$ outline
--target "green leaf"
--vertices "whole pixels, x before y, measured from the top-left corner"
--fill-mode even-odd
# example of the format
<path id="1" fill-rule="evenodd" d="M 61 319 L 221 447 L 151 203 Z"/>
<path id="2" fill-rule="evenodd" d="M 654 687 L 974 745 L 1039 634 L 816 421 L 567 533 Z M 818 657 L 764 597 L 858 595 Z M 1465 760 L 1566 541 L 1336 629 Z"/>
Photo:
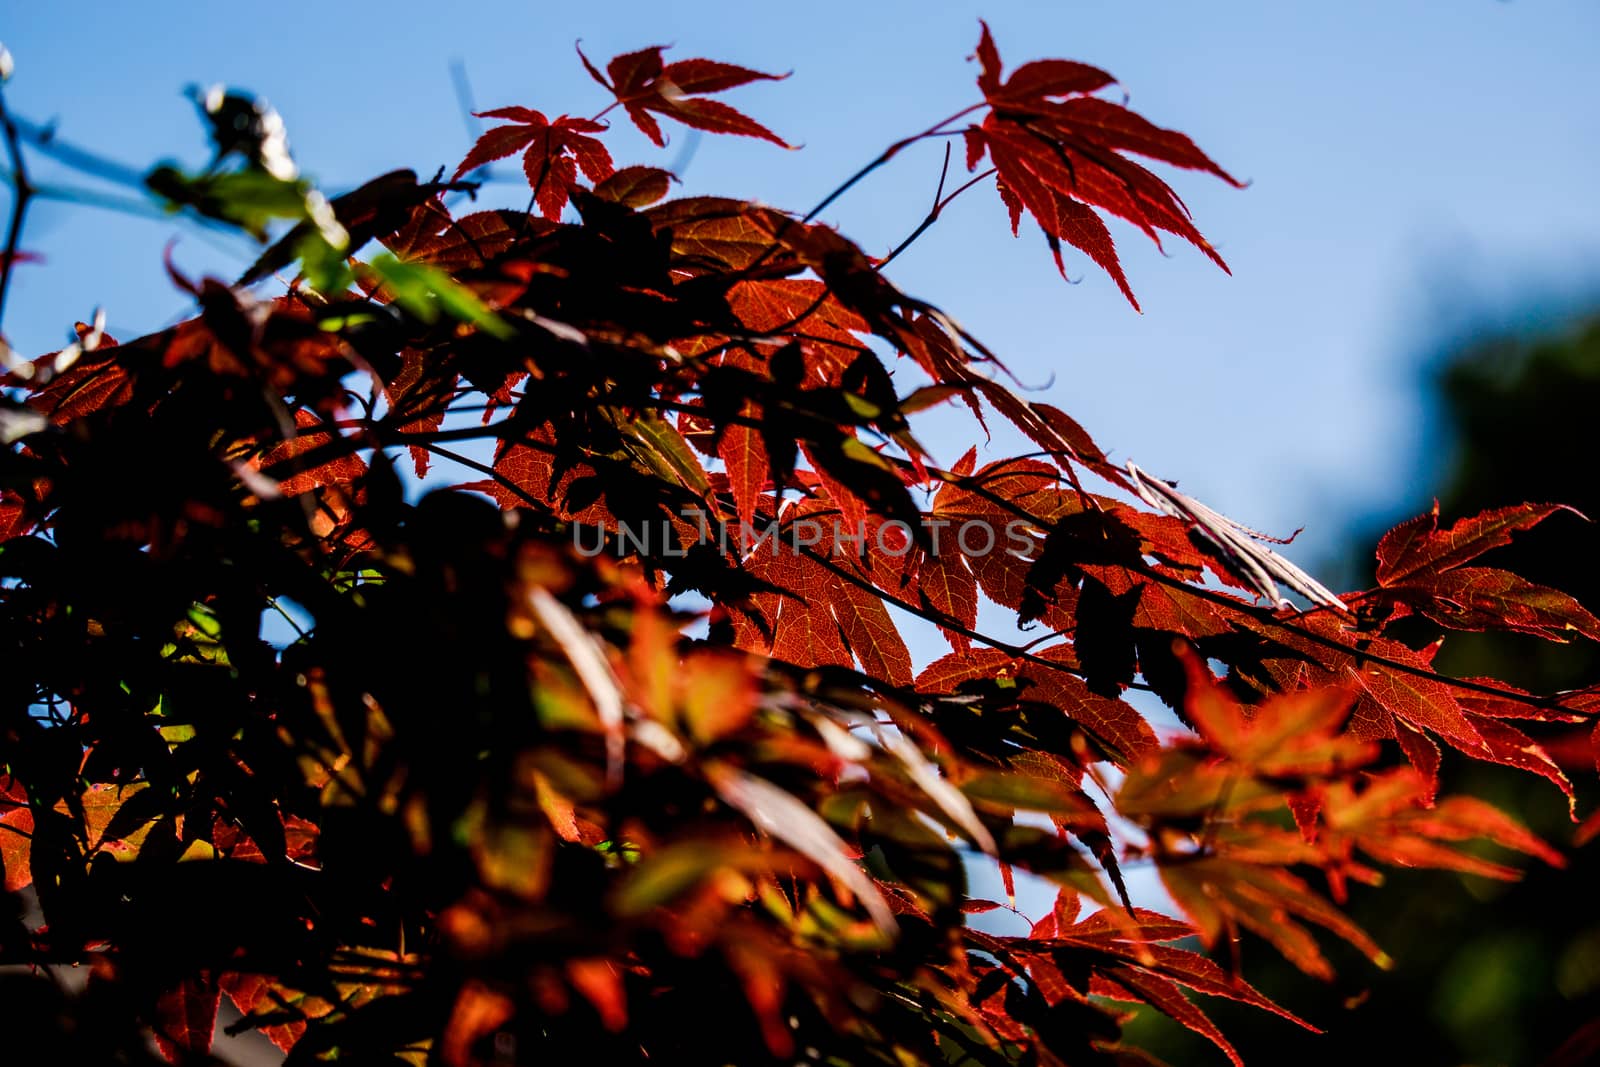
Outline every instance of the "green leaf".
<path id="1" fill-rule="evenodd" d="M 167 164 L 153 169 L 145 180 L 146 186 L 166 203 L 168 211 L 193 210 L 203 216 L 238 226 L 259 240 L 266 241 L 269 224 L 278 220 L 302 221 L 311 217 L 308 199 L 314 192 L 305 180 L 285 180 L 254 169 L 210 175 L 190 176 Z"/>
<path id="2" fill-rule="evenodd" d="M 702 496 L 710 496 L 711 489 L 707 474 L 678 431 L 659 416 L 647 413 L 637 413 L 627 416 L 614 412 L 618 427 L 632 434 L 635 440 L 644 446 L 645 460 L 656 472 L 666 478 L 677 481 Z"/>
<path id="3" fill-rule="evenodd" d="M 485 305 L 477 295 L 442 271 L 424 264 L 400 260 L 388 253 L 381 253 L 364 266 L 381 284 L 390 298 L 406 311 L 427 323 L 436 322 L 441 312 L 457 320 L 469 323 L 500 340 L 513 336 L 512 328 Z"/>

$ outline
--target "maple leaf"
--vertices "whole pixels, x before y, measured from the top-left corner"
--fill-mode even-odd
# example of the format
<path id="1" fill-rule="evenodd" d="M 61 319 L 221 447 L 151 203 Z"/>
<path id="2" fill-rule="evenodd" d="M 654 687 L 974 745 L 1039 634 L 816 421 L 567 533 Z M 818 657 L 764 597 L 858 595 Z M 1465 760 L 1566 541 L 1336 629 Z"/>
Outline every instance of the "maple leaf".
<path id="1" fill-rule="evenodd" d="M 1487 511 L 1459 520 L 1446 530 L 1438 529 L 1438 503 L 1431 512 L 1404 522 L 1385 534 L 1377 548 L 1377 581 L 1384 587 L 1394 586 L 1431 574 L 1438 574 L 1468 562 L 1490 549 L 1509 544 L 1513 533 L 1531 528 L 1561 510 L 1584 516 L 1566 505 L 1529 503 Z"/>
<path id="2" fill-rule="evenodd" d="M 367 470 L 367 464 L 331 430 L 319 428 L 319 421 L 313 413 L 302 409 L 296 412 L 295 423 L 301 433 L 273 446 L 251 462 L 252 468 L 269 474 L 298 463 L 305 469 L 295 471 L 276 483 L 277 492 L 285 496 L 297 496 L 321 487 L 336 486 L 347 487 L 358 483 Z"/>
<path id="3" fill-rule="evenodd" d="M 505 443 L 497 451 L 493 468 L 496 478 L 467 483 L 457 487 L 486 493 L 507 509 L 525 506 L 531 502 L 549 506 L 564 517 L 580 522 L 601 525 L 611 520 L 611 515 L 600 501 L 574 499 L 582 489 L 599 485 L 597 474 L 590 465 L 579 462 L 563 462 L 554 450 L 555 430 L 544 424 L 525 436 L 526 443 Z"/>
<path id="4" fill-rule="evenodd" d="M 1569 594 L 1531 582 L 1503 569 L 1480 567 L 1458 567 L 1419 582 L 1388 586 L 1385 591 L 1400 601 L 1413 604 L 1420 613 L 1448 628 L 1468 630 L 1503 630 L 1530 634 L 1554 641 L 1565 641 L 1574 633 L 1600 641 L 1600 621 Z"/>
<path id="5" fill-rule="evenodd" d="M 27 515 L 28 507 L 21 495 L 8 489 L 0 492 L 0 543 L 26 532 L 32 527 Z"/>
<path id="6" fill-rule="evenodd" d="M 1253 932 L 1274 946 L 1289 962 L 1313 977 L 1331 981 L 1334 971 L 1303 922 L 1315 924 L 1342 938 L 1383 969 L 1391 968 L 1395 962 L 1361 928 L 1321 896 L 1301 878 L 1283 868 L 1216 857 L 1183 858 L 1160 867 L 1163 884 L 1194 925 L 1208 949 L 1241 928 Z"/>
<path id="7" fill-rule="evenodd" d="M 86 853 L 93 854 L 103 850 L 114 854 L 131 855 L 138 852 L 146 837 L 156 825 L 161 801 L 156 792 L 150 791 L 146 782 L 136 781 L 124 786 L 107 783 L 97 783 L 89 786 L 79 795 L 63 799 L 55 809 L 62 814 L 76 814 L 81 817 L 82 838 Z"/>
<path id="8" fill-rule="evenodd" d="M 320 1017 L 331 1012 L 335 1006 L 324 999 L 309 996 L 259 974 L 228 973 L 223 975 L 218 984 L 220 989 L 248 1022 L 279 1049 L 286 1052 L 292 1048 L 307 1029 L 307 1019 Z"/>
<path id="9" fill-rule="evenodd" d="M 1112 959 L 1095 962 L 1089 992 L 1112 999 L 1150 1005 L 1215 1044 L 1238 1067 L 1243 1067 L 1243 1060 L 1212 1021 L 1178 989 L 1179 985 L 1203 994 L 1234 1000 L 1276 1014 L 1315 1034 L 1318 1029 L 1270 1000 L 1238 976 L 1229 974 L 1204 955 L 1162 944 L 1194 935 L 1193 927 L 1147 909 L 1133 908 L 1126 917 L 1097 912 L 1076 923 L 1063 923 L 1057 918 L 1054 931 L 1041 934 L 1036 930 L 1031 937 L 1045 937 L 1053 943 L 1093 950 Z"/>
<path id="10" fill-rule="evenodd" d="M 217 984 L 207 976 L 188 979 L 161 994 L 156 1001 L 154 1032 L 157 1043 L 170 1061 L 176 1063 L 186 1062 L 192 1057 L 203 1057 L 211 1051 L 221 992 Z"/>
<path id="11" fill-rule="evenodd" d="M 9 892 L 19 891 L 32 883 L 30 852 L 34 822 L 25 791 L 14 777 L 7 775 L 4 781 L 4 790 L 0 792 L 0 867 L 4 874 L 4 887 Z"/>
<path id="12" fill-rule="evenodd" d="M 1091 692 L 1083 680 L 1065 672 L 1030 663 L 1024 667 L 1021 676 L 1031 685 L 1022 692 L 1022 700 L 1039 700 L 1059 710 L 1071 720 L 1081 726 L 1103 746 L 1112 760 L 1122 766 L 1127 766 L 1154 749 L 1157 741 L 1148 721 L 1126 702 Z M 1051 650 L 1040 652 L 1041 658 L 1050 658 Z"/>
<path id="13" fill-rule="evenodd" d="M 1462 752 L 1480 756 L 1487 750 L 1459 698 L 1459 690 L 1431 668 L 1436 646 L 1419 651 L 1393 639 L 1378 637 L 1364 638 L 1359 647 L 1350 647 L 1345 625 L 1323 612 L 1301 616 L 1293 629 L 1265 626 L 1253 618 L 1240 617 L 1242 623 L 1279 643 L 1289 655 L 1267 659 L 1262 666 L 1279 691 L 1333 685 L 1352 689 L 1358 697 L 1347 727 L 1355 737 L 1371 740 L 1403 737 L 1402 724 L 1432 733 Z"/>
<path id="14" fill-rule="evenodd" d="M 729 288 L 727 295 L 729 309 L 753 335 L 777 338 L 787 334 L 801 343 L 808 378 L 820 383 L 837 384 L 844 371 L 863 350 L 860 336 L 870 329 L 863 317 L 842 305 L 836 295 L 822 282 L 812 279 L 777 278 L 758 281 L 742 281 Z"/>
<path id="15" fill-rule="evenodd" d="M 1111 75 L 1086 65 L 1059 60 L 1028 62 L 1003 81 L 1001 62 L 987 24 L 981 22 L 979 86 L 990 109 L 980 124 L 964 129 L 968 169 L 974 171 L 987 153 L 998 173 L 997 186 L 1016 232 L 1025 209 L 1044 231 L 1062 275 L 1066 275 L 1059 248 L 1062 240 L 1084 252 L 1109 274 L 1135 309 L 1139 307 L 1122 269 L 1110 233 L 1093 209 L 1099 208 L 1134 224 L 1160 246 L 1159 231 L 1173 233 L 1197 247 L 1226 271 L 1228 266 L 1192 224 L 1187 210 L 1166 183 L 1121 153 L 1133 153 L 1178 166 L 1208 172 L 1234 185 L 1240 185 L 1182 134 L 1157 127 L 1120 105 L 1088 95 L 1113 83 Z"/>
<path id="16" fill-rule="evenodd" d="M 768 256 L 774 273 L 793 266 L 792 253 L 770 251 L 779 234 L 794 223 L 788 216 L 773 208 L 725 197 L 683 197 L 652 206 L 645 213 L 655 232 L 670 234 L 675 269 L 719 273 L 721 268 L 737 271 L 747 270 L 759 257 Z"/>
<path id="17" fill-rule="evenodd" d="M 38 383 L 28 398 L 29 405 L 48 414 L 54 424 L 63 424 L 102 408 L 117 406 L 132 398 L 132 369 L 123 358 L 124 354 L 113 351 L 119 346 L 115 340 L 103 336 L 94 348 L 86 352 L 78 345 L 39 358 L 32 363 L 29 377 Z"/>
<path id="18" fill-rule="evenodd" d="M 598 197 L 636 209 L 645 208 L 665 198 L 669 191 L 673 175 L 662 169 L 643 166 L 630 166 L 619 169 L 603 180 L 596 183 L 592 191 Z"/>
<path id="19" fill-rule="evenodd" d="M 1376 882 L 1349 859 L 1356 848 L 1386 865 L 1451 870 L 1503 881 L 1517 880 L 1521 875 L 1516 869 L 1449 846 L 1479 838 L 1538 858 L 1553 867 L 1565 867 L 1564 857 L 1511 817 L 1476 797 L 1452 796 L 1431 805 L 1425 802 L 1429 786 L 1417 771 L 1403 767 L 1369 777 L 1359 789 L 1349 782 L 1330 783 L 1321 796 L 1322 827 L 1317 842 L 1329 854 L 1328 871 L 1335 899 L 1344 900 L 1344 878 L 1353 874 L 1365 881 Z"/>
<path id="20" fill-rule="evenodd" d="M 398 429 L 405 433 L 426 433 L 437 429 L 442 425 L 450 399 L 458 379 L 453 373 L 443 376 L 433 375 L 422 352 L 408 348 L 402 355 L 401 370 L 384 383 L 384 393 L 389 403 L 391 416 L 402 421 Z M 412 444 L 409 448 L 417 477 L 425 477 L 432 456 L 426 449 Z"/>
<path id="21" fill-rule="evenodd" d="M 927 523 L 937 534 L 934 557 L 919 570 L 919 583 L 927 576 L 926 588 L 919 584 L 919 595 L 939 596 L 943 584 L 950 601 L 943 609 L 957 619 L 976 618 L 976 589 L 996 603 L 1017 611 L 1029 600 L 1037 616 L 1058 629 L 1071 629 L 1071 611 L 1076 593 L 1060 573 L 1043 579 L 1034 568 L 1048 544 L 1043 528 L 1063 518 L 1083 512 L 1082 497 L 1064 487 L 1058 469 L 1034 460 L 1000 461 L 941 485 Z M 1019 526 L 1019 515 L 1031 517 Z"/>
<path id="22" fill-rule="evenodd" d="M 1188 683 L 1185 706 L 1189 719 L 1214 749 L 1252 773 L 1268 778 L 1331 774 L 1368 763 L 1377 755 L 1374 745 L 1340 733 L 1356 696 L 1350 690 L 1334 687 L 1279 694 L 1247 709 L 1225 692 L 1187 646 L 1181 646 Z"/>
<path id="23" fill-rule="evenodd" d="M 745 561 L 746 572 L 772 589 L 752 596 L 747 609 L 734 614 L 739 647 L 766 653 L 785 662 L 850 666 L 853 657 L 865 671 L 899 686 L 912 684 L 911 656 L 882 599 L 855 583 L 841 579 L 818 559 L 835 555 L 835 547 L 822 528 L 823 539 L 809 551 L 774 542 L 755 545 Z M 788 518 L 792 521 L 815 513 L 803 509 Z"/>
<path id="24" fill-rule="evenodd" d="M 1349 691 L 1310 690 L 1280 695 L 1246 711 L 1217 684 L 1197 657 L 1184 655 L 1189 688 L 1185 707 L 1203 739 L 1147 759 L 1126 776 L 1116 800 L 1117 810 L 1143 823 L 1152 833 L 1164 883 L 1210 944 L 1236 926 L 1252 930 L 1273 943 L 1292 962 L 1312 976 L 1329 977 L 1332 969 L 1298 918 L 1327 928 L 1385 967 L 1387 959 L 1358 927 L 1320 897 L 1289 868 L 1303 863 L 1323 869 L 1335 899 L 1343 902 L 1347 878 L 1377 885 L 1380 873 L 1354 857 L 1357 851 L 1386 864 L 1447 869 L 1502 879 L 1518 877 L 1516 870 L 1449 846 L 1482 837 L 1560 866 L 1563 858 L 1510 817 L 1480 801 L 1455 796 L 1435 804 L 1432 776 L 1437 771 L 1438 749 L 1430 744 L 1418 762 L 1428 769 L 1401 768 L 1369 774 L 1358 782 L 1348 773 L 1373 759 L 1373 746 L 1336 732 L 1352 701 Z M 1163 833 L 1194 825 L 1198 817 L 1205 827 L 1199 847 L 1176 846 Z M 1302 833 L 1291 834 L 1257 816 L 1280 809 L 1287 801 Z M 1287 777 L 1300 780 L 1304 794 L 1285 794 L 1272 786 Z M 1427 740 L 1400 721 L 1400 736 Z M 1510 740 L 1493 734 L 1508 749 Z"/>
<path id="25" fill-rule="evenodd" d="M 963 683 L 1001 678 L 1012 680 L 1017 662 L 1014 656 L 1000 649 L 979 648 L 954 652 L 929 663 L 916 677 L 915 685 L 919 692 L 934 694 L 954 694 Z"/>
<path id="26" fill-rule="evenodd" d="M 509 124 L 488 129 L 476 142 L 455 171 L 456 179 L 490 162 L 522 151 L 524 170 L 540 211 L 547 219 L 558 221 L 576 183 L 579 170 L 593 183 L 602 182 L 614 173 L 614 163 L 603 143 L 590 135 L 605 131 L 606 125 L 595 120 L 563 115 L 550 121 L 541 111 L 516 106 L 475 113 L 478 117 L 508 120 Z"/>
<path id="27" fill-rule="evenodd" d="M 800 344 L 807 377 L 814 383 L 836 384 L 859 348 L 855 334 L 867 329 L 866 323 L 839 304 L 822 283 L 804 278 L 738 282 L 727 291 L 728 308 L 746 329 L 758 335 L 779 336 L 790 331 L 805 338 Z M 747 526 L 753 521 L 756 505 L 772 470 L 771 459 L 764 445 L 764 430 L 757 428 L 762 416 L 762 405 L 747 397 L 739 400 L 738 421 L 722 424 L 716 450 L 725 465 L 739 520 Z M 729 345 L 714 356 L 714 364 L 771 380 L 770 359 L 759 358 L 752 345 Z M 840 504 L 847 505 L 855 499 L 853 495 L 841 493 Z"/>
<path id="28" fill-rule="evenodd" d="M 1438 529 L 1437 503 L 1433 511 L 1401 524 L 1384 535 L 1377 548 L 1379 597 L 1387 602 L 1405 606 L 1446 627 L 1461 630 L 1501 630 L 1524 633 L 1563 642 L 1573 633 L 1600 641 L 1600 621 L 1569 594 L 1531 582 L 1503 569 L 1464 565 L 1490 549 L 1510 544 L 1513 533 L 1531 528 L 1558 511 L 1574 511 L 1566 506 L 1525 504 L 1460 519 L 1447 530 Z"/>
<path id="29" fill-rule="evenodd" d="M 550 220 L 508 210 L 477 211 L 452 220 L 441 207 L 437 213 L 431 210 L 420 214 L 415 225 L 398 231 L 384 241 L 399 258 L 426 264 L 452 273 L 479 269 L 515 248 L 519 241 L 542 237 L 557 225 Z"/>
<path id="30" fill-rule="evenodd" d="M 926 556 L 916 565 L 913 595 L 934 611 L 958 623 L 968 632 L 976 627 L 979 607 L 977 578 L 962 554 L 945 552 Z M 971 641 L 965 632 L 941 626 L 941 631 L 957 652 L 971 648 Z"/>
<path id="31" fill-rule="evenodd" d="M 593 79 L 612 92 L 637 127 L 659 147 L 666 147 L 666 139 L 650 111 L 665 115 L 688 126 L 710 132 L 742 135 L 766 140 L 785 148 L 792 147 L 771 131 L 730 106 L 698 95 L 720 92 L 759 80 L 781 80 L 789 75 L 768 74 L 735 65 L 700 58 L 664 63 L 663 46 L 655 46 L 614 57 L 607 65 L 607 75 L 602 75 L 578 47 L 578 54 Z"/>
<path id="32" fill-rule="evenodd" d="M 930 663 L 914 680 L 918 691 L 933 694 L 952 694 L 968 682 L 997 681 L 1014 695 L 1015 702 L 1044 705 L 1090 734 L 1118 765 L 1127 765 L 1156 750 L 1159 744 L 1148 722 L 1130 704 L 1091 692 L 1081 679 L 1070 673 L 1072 645 L 1056 645 L 1041 650 L 1027 661 L 1002 650 L 977 648 L 952 653 Z"/>
<path id="33" fill-rule="evenodd" d="M 717 453 L 724 463 L 738 518 L 747 529 L 752 525 L 763 490 L 767 487 L 770 461 L 763 445 L 759 431 L 746 425 L 730 425 L 724 429 Z M 748 400 L 739 414 L 752 419 L 759 417 L 759 408 Z"/>

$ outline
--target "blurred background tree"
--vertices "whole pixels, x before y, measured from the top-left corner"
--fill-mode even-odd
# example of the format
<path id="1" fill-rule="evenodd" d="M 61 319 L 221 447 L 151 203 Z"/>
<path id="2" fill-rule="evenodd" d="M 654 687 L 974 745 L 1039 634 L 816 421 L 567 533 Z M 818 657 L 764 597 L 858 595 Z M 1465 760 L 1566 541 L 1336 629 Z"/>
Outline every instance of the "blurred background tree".
<path id="1" fill-rule="evenodd" d="M 1350 912 L 1398 962 L 1392 972 L 1377 972 L 1352 955 L 1335 959 L 1340 982 L 1322 986 L 1247 944 L 1245 974 L 1269 996 L 1304 1009 L 1303 1016 L 1329 1031 L 1320 1036 L 1267 1025 L 1222 1007 L 1216 1012 L 1248 1063 L 1403 1063 L 1411 1067 L 1567 1067 L 1600 1062 L 1600 926 L 1593 914 L 1600 879 L 1600 844 L 1572 849 L 1568 870 L 1529 869 L 1523 882 L 1509 885 L 1434 872 L 1394 873 L 1379 891 L 1353 886 Z M 1443 521 L 1525 499 L 1569 504 L 1591 517 L 1600 517 L 1600 490 L 1593 432 L 1600 409 L 1600 309 L 1553 327 L 1486 331 L 1441 353 L 1427 374 L 1444 474 L 1436 490 L 1417 492 L 1415 512 L 1436 495 Z M 1461 676 L 1494 675 L 1540 693 L 1575 687 L 1600 676 L 1600 647 L 1582 641 L 1561 645 L 1517 635 L 1456 633 L 1436 661 L 1445 673 Z M 1600 524 L 1574 518 L 1544 524 L 1496 552 L 1494 564 L 1571 592 L 1592 610 L 1600 609 L 1600 568 L 1574 574 L 1569 561 L 1594 558 L 1600 547 Z M 1522 772 L 1467 760 L 1445 752 L 1441 786 L 1489 798 L 1554 842 L 1571 842 L 1575 833 L 1565 798 L 1550 783 Z M 1576 784 L 1579 817 L 1593 813 L 1600 797 L 1589 774 L 1597 757 L 1586 728 L 1529 723 L 1526 731 L 1545 744 Z M 1213 1050 L 1163 1020 L 1144 1018 L 1152 1049 L 1174 1064 L 1221 1062 Z M 1351 545 L 1367 546 L 1408 514 L 1399 513 L 1351 533 Z M 1373 559 L 1353 556 L 1346 564 L 1350 588 L 1371 584 Z M 1419 620 L 1414 645 L 1432 640 L 1431 624 Z"/>

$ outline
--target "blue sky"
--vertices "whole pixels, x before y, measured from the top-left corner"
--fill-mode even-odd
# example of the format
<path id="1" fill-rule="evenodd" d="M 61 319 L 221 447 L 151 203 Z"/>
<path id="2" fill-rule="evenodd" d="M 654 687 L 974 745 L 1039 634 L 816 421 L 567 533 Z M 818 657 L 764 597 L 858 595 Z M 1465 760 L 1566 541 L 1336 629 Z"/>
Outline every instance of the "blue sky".
<path id="1" fill-rule="evenodd" d="M 604 100 L 576 63 L 574 40 L 598 59 L 649 43 L 794 75 L 786 82 L 736 91 L 731 100 L 805 149 L 791 153 L 745 139 L 705 137 L 685 174 L 687 190 L 736 194 L 806 208 L 884 145 L 972 102 L 977 17 L 989 19 L 1008 65 L 1047 55 L 1081 59 L 1111 70 L 1146 117 L 1188 133 L 1250 187 L 1243 192 L 1187 171 L 1168 175 L 1235 272 L 1231 278 L 1175 242 L 1165 258 L 1127 226 L 1113 225 L 1144 314 L 1135 314 L 1081 257 L 1064 285 L 1035 234 L 1012 239 L 991 188 L 973 189 L 892 271 L 903 288 L 942 304 L 1107 446 L 1252 526 L 1280 532 L 1310 525 L 1299 553 L 1315 558 L 1361 512 L 1427 503 L 1422 474 L 1437 462 L 1426 442 L 1417 362 L 1439 335 L 1516 314 L 1532 298 L 1549 307 L 1575 305 L 1600 288 L 1600 218 L 1592 192 L 1600 154 L 1599 8 L 1591 0 L 1266 2 L 838 3 L 476 3 L 461 11 L 403 0 L 397 3 L 252 6 L 188 3 L 37 5 L 3 30 L 18 67 L 6 99 L 22 116 L 59 120 L 60 135 L 144 168 L 165 155 L 201 163 L 205 147 L 182 86 L 222 81 L 261 93 L 283 112 L 299 162 L 335 192 L 398 165 L 425 172 L 457 162 L 470 142 L 448 76 L 451 59 L 466 64 L 480 108 L 519 103 L 552 112 L 594 113 Z M 160 272 L 160 249 L 177 232 L 184 269 L 234 272 L 249 254 L 177 226 L 41 202 L 25 241 L 49 262 L 20 272 L 6 320 L 11 341 L 28 354 L 58 347 L 72 322 L 104 304 L 114 333 L 141 333 L 183 313 L 184 301 Z M 923 146 L 838 203 L 826 216 L 873 251 L 886 251 L 919 221 L 937 179 L 939 148 Z M 669 162 L 682 142 L 661 154 L 620 126 L 610 136 L 620 160 Z M 971 435 L 939 425 L 929 443 L 948 461 Z M 512 186 L 487 194 L 511 202 Z"/>

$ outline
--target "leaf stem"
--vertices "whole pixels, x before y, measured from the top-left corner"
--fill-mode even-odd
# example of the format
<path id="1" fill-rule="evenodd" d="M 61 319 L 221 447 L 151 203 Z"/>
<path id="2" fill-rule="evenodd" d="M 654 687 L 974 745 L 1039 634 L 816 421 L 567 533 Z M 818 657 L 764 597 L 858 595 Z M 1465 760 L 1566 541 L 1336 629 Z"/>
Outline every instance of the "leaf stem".
<path id="1" fill-rule="evenodd" d="M 981 101 L 963 109 L 919 133 L 896 142 L 885 149 L 883 153 L 863 167 L 830 193 L 799 220 L 802 224 L 809 222 L 866 177 L 885 164 L 906 147 L 921 140 L 941 135 L 944 127 L 985 106 Z"/>
<path id="2" fill-rule="evenodd" d="M 955 198 L 981 181 L 995 174 L 996 168 L 990 168 L 969 180 L 941 200 L 936 201 L 929 213 L 915 229 L 908 236 L 877 264 L 877 269 L 881 270 L 902 253 L 938 220 L 942 212 Z M 943 183 L 943 175 L 941 175 L 941 190 Z"/>
<path id="3" fill-rule="evenodd" d="M 950 134 L 942 128 L 987 105 L 982 102 L 969 106 L 940 121 L 922 132 L 896 142 L 888 147 L 876 158 L 864 166 L 832 191 L 798 220 L 788 215 L 784 215 L 771 243 L 740 273 L 748 278 L 779 249 L 788 230 L 794 226 L 807 224 L 856 185 L 889 161 L 903 149 L 921 140 Z"/>

